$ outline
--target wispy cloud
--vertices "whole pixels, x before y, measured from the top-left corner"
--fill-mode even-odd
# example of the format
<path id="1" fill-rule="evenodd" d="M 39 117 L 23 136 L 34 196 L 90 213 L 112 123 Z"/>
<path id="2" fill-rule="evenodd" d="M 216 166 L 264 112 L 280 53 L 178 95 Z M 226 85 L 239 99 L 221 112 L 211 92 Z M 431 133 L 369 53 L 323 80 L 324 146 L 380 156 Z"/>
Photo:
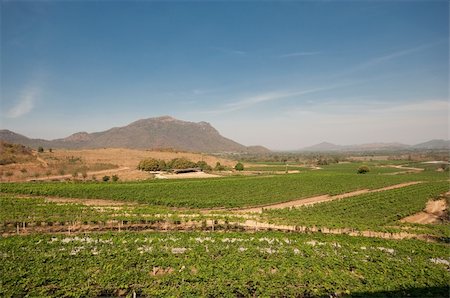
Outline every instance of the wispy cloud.
<path id="1" fill-rule="evenodd" d="M 245 51 L 233 49 L 220 47 L 212 47 L 212 49 L 219 51 L 226 54 L 239 55 L 246 55 L 247 53 Z"/>
<path id="2" fill-rule="evenodd" d="M 254 96 L 246 97 L 236 101 L 228 103 L 217 109 L 213 110 L 206 111 L 206 113 L 211 114 L 219 114 L 231 112 L 248 108 L 261 103 L 275 101 L 293 97 L 297 97 L 305 95 L 334 89 L 354 85 L 361 82 L 353 82 L 351 83 L 335 84 L 333 85 L 316 87 L 302 90 L 294 91 L 282 91 L 270 92 L 259 94 Z"/>
<path id="3" fill-rule="evenodd" d="M 296 52 L 285 54 L 278 56 L 280 58 L 288 58 L 292 57 L 307 56 L 311 56 L 320 54 L 322 52 L 316 51 L 312 51 L 314 52 Z"/>
<path id="4" fill-rule="evenodd" d="M 40 92 L 40 87 L 32 85 L 34 86 L 29 86 L 24 89 L 19 99 L 16 104 L 7 111 L 6 116 L 9 118 L 17 118 L 25 115 L 32 111 L 35 105 L 35 103 Z"/>
<path id="5" fill-rule="evenodd" d="M 419 46 L 409 48 L 400 50 L 393 52 L 380 56 L 372 58 L 366 61 L 356 65 L 331 77 L 339 77 L 345 75 L 351 74 L 358 71 L 364 70 L 369 68 L 397 58 L 400 58 L 408 55 L 426 50 L 432 48 L 441 44 L 445 42 L 444 40 L 440 40 L 432 43 L 423 44 Z"/>

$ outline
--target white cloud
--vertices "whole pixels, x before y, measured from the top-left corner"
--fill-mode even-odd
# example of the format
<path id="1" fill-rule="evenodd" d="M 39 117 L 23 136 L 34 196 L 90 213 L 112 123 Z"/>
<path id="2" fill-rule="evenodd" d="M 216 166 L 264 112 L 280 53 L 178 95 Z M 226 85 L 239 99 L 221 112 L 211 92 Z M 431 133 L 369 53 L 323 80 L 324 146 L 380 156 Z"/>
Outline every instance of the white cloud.
<path id="1" fill-rule="evenodd" d="M 7 111 L 6 116 L 9 118 L 17 118 L 25 115 L 32 111 L 35 105 L 36 100 L 40 92 L 39 88 L 34 86 L 32 87 L 28 87 L 23 90 L 20 98 L 16 104 Z"/>

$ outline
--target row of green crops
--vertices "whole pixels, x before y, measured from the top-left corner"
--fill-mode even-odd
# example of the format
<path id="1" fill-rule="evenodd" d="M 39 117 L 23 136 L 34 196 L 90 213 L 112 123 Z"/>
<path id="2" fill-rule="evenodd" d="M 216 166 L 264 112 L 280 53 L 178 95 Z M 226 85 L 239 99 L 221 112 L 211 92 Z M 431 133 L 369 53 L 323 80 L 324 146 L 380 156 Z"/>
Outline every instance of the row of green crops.
<path id="1" fill-rule="evenodd" d="M 327 202 L 308 207 L 302 207 L 290 209 L 264 210 L 264 217 L 268 220 L 281 223 L 303 226 L 314 226 L 334 228 L 344 228 L 369 229 L 376 230 L 385 227 L 395 225 L 399 219 L 423 210 L 428 200 L 435 198 L 449 190 L 449 181 L 442 181 L 438 182 L 426 182 L 401 188 L 385 191 L 364 194 L 335 201 Z"/>
<path id="2" fill-rule="evenodd" d="M 208 208 L 215 207 L 238 207 L 268 204 L 324 194 L 333 195 L 366 188 L 373 189 L 410 181 L 445 179 L 449 178 L 443 173 L 422 173 L 395 175 L 361 174 L 347 172 L 341 173 L 333 171 L 325 171 L 319 170 L 293 174 L 258 177 L 234 177 L 230 178 L 183 180 L 161 180 L 144 182 L 100 183 L 87 182 L 83 183 L 63 183 L 59 182 L 37 183 L 4 183 L 0 186 L 3 193 L 10 193 L 45 196 L 53 196 L 77 198 L 104 199 L 139 202 L 148 204 L 181 207 Z"/>
<path id="3" fill-rule="evenodd" d="M 262 232 L 250 234 L 197 232 L 193 233 L 172 232 L 168 233 L 139 233 L 91 234 L 74 236 L 60 235 L 11 237 L 0 240 L 0 296 L 5 297 L 43 296 L 48 297 L 83 297 L 133 295 L 143 296 L 206 297 L 294 296 L 298 297 L 313 296 L 360 295 L 364 297 L 379 293 L 390 295 L 424 297 L 447 297 L 449 276 L 449 248 L 443 245 L 410 240 L 397 241 L 333 235 L 286 234 L 277 232 Z"/>

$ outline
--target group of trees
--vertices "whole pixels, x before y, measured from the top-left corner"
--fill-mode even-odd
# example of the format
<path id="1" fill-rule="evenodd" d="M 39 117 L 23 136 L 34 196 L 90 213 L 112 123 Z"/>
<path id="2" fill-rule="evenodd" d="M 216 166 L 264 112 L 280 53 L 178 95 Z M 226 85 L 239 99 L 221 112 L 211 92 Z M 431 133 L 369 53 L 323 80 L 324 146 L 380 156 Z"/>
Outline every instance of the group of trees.
<path id="1" fill-rule="evenodd" d="M 164 160 L 149 158 L 141 161 L 138 166 L 138 170 L 149 171 L 165 171 L 173 169 L 199 168 L 205 171 L 211 171 L 212 167 L 208 165 L 205 161 L 199 161 L 196 163 L 189 160 L 185 158 L 176 158 L 166 162 Z"/>
<path id="2" fill-rule="evenodd" d="M 199 168 L 204 172 L 208 172 L 213 170 L 213 168 L 204 161 L 193 162 L 185 158 L 176 158 L 166 162 L 160 159 L 149 158 L 141 161 L 138 166 L 138 170 L 149 171 L 166 171 L 174 169 Z M 230 168 L 220 164 L 220 162 L 217 162 L 214 168 L 215 172 L 216 171 L 230 170 Z M 235 165 L 234 169 L 240 171 L 244 170 L 243 164 L 239 162 Z"/>

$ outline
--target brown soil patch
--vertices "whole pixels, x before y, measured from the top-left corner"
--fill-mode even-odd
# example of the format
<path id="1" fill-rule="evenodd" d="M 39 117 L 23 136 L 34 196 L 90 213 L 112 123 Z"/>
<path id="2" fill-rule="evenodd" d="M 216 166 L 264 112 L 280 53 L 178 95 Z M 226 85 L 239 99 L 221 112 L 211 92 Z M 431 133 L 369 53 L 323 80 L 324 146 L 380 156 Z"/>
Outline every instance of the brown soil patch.
<path id="1" fill-rule="evenodd" d="M 395 189 L 417 184 L 423 182 L 419 181 L 413 181 L 415 182 L 410 182 L 398 184 L 390 186 L 372 190 L 367 189 L 359 190 L 333 196 L 328 195 L 324 195 L 301 199 L 280 203 L 265 206 L 246 208 L 240 209 L 235 212 L 253 212 L 262 213 L 263 209 L 276 209 L 291 208 L 303 206 L 309 206 L 314 204 L 321 203 L 329 201 L 343 199 L 349 197 L 360 195 L 366 193 L 377 192 Z"/>
<path id="2" fill-rule="evenodd" d="M 111 200 L 97 199 L 85 199 L 69 198 L 47 197 L 44 199 L 49 202 L 64 204 L 74 203 L 89 206 L 115 206 L 134 205 L 138 205 L 135 203 L 123 202 Z"/>
<path id="3" fill-rule="evenodd" d="M 431 200 L 427 202 L 426 208 L 422 211 L 410 216 L 404 218 L 399 221 L 401 222 L 411 223 L 426 224 L 430 224 L 437 223 L 441 222 L 444 215 L 447 209 L 447 204 L 445 198 L 440 200 Z"/>
<path id="4" fill-rule="evenodd" d="M 180 179 L 199 178 L 215 178 L 220 177 L 222 176 L 207 173 L 203 172 L 193 172 L 191 173 L 182 173 L 178 174 L 166 173 L 157 174 L 156 173 L 155 178 L 162 179 Z"/>

